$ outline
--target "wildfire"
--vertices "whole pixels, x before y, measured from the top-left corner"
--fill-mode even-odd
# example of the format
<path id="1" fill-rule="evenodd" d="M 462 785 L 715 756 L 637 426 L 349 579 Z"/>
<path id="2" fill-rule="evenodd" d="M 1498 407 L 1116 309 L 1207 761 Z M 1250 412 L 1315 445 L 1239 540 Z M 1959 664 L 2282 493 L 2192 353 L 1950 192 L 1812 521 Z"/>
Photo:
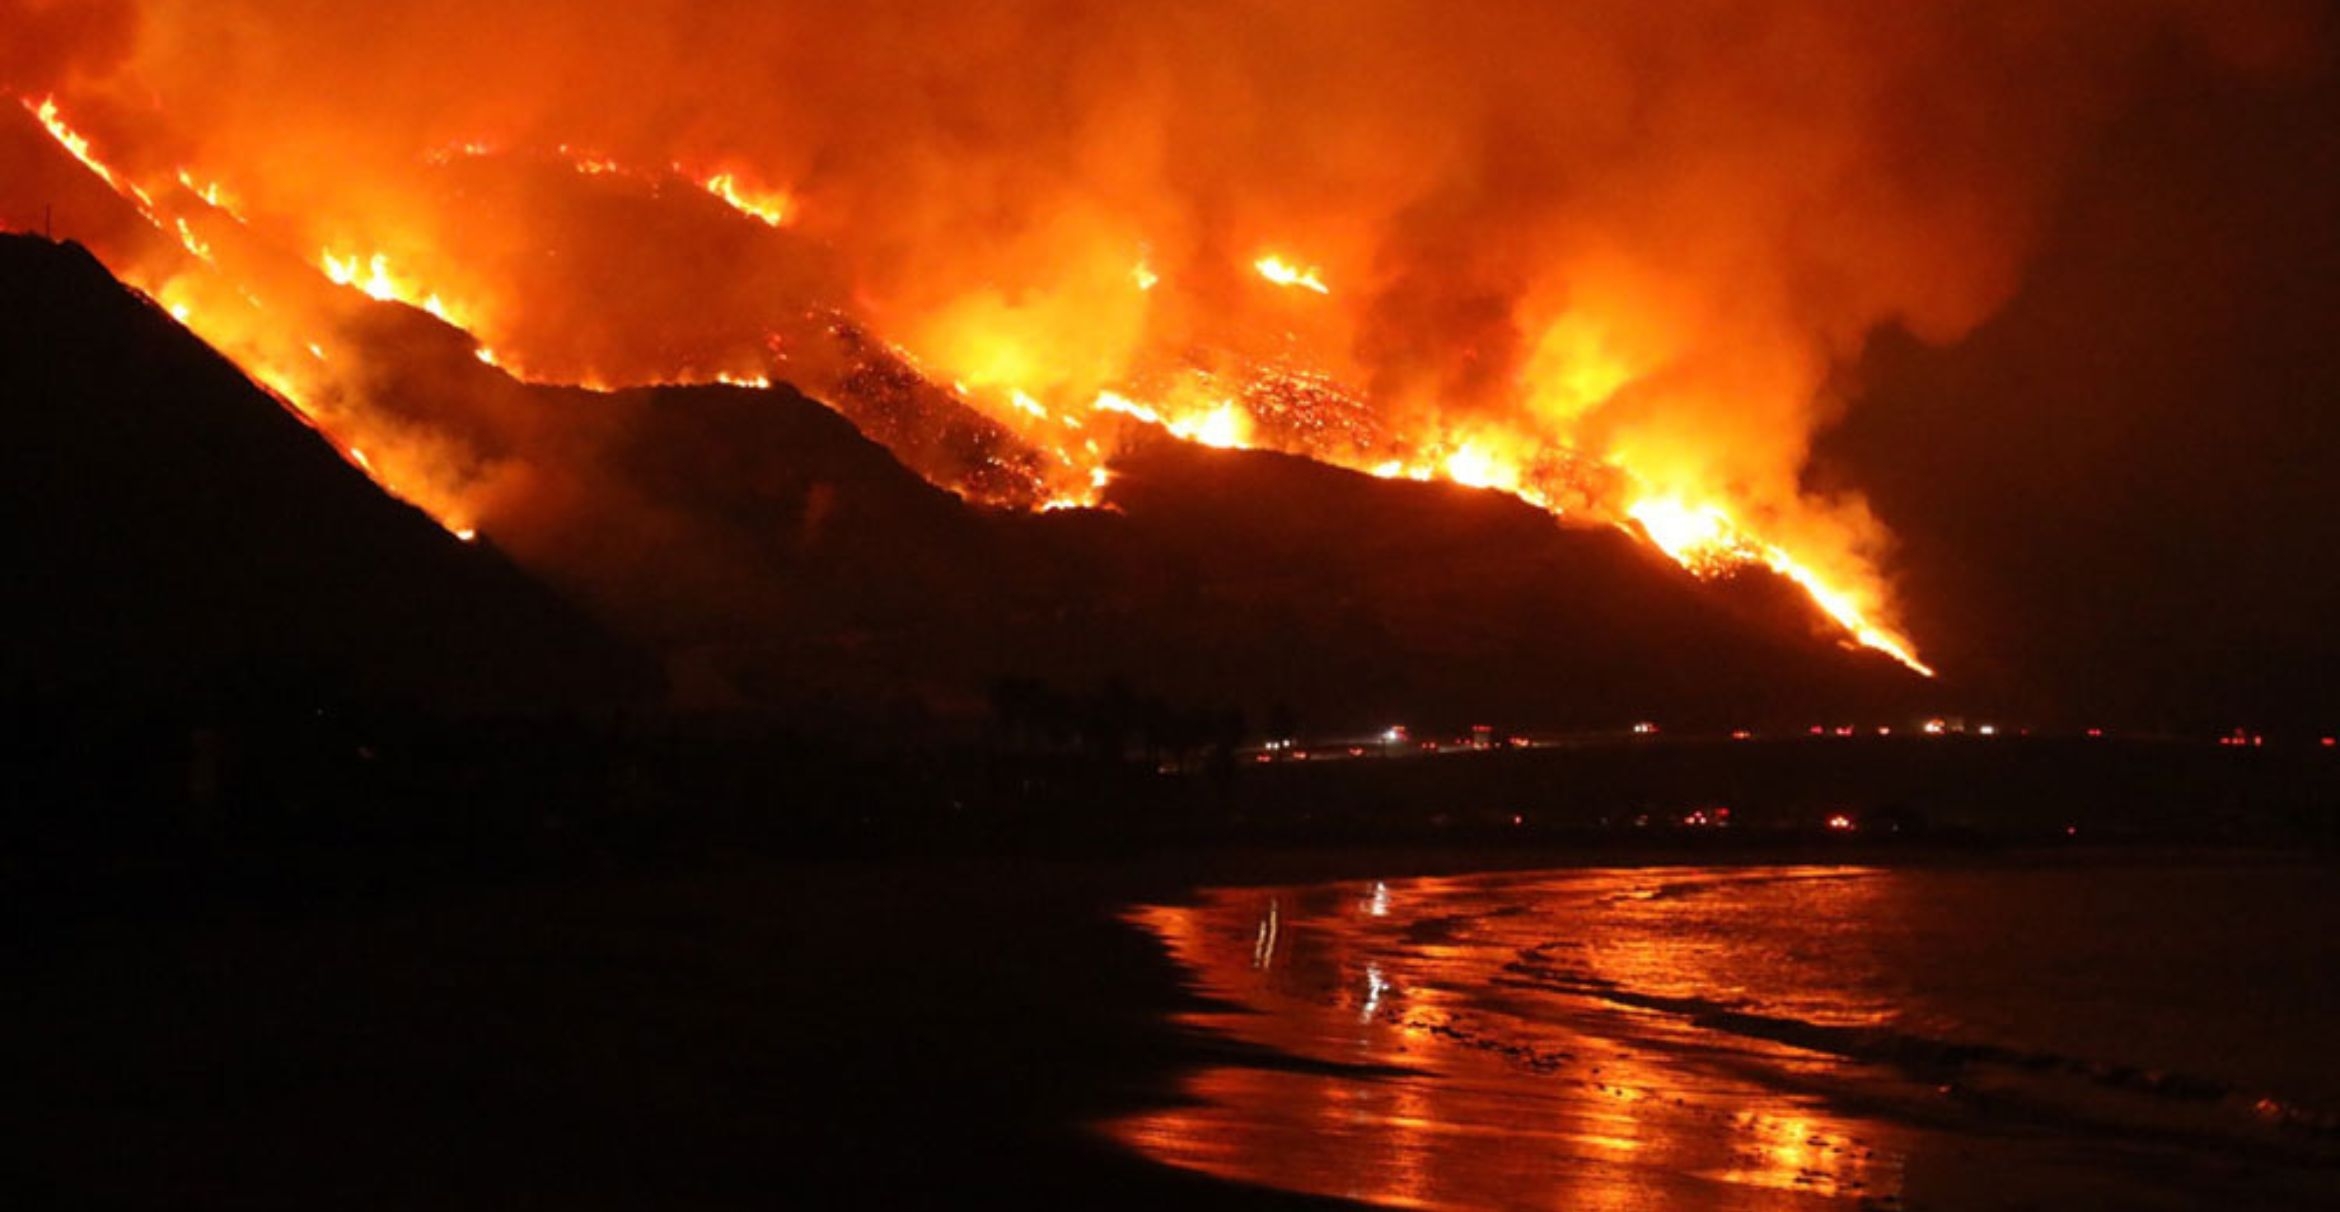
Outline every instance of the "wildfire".
<path id="1" fill-rule="evenodd" d="M 582 175 L 595 176 L 620 174 L 626 171 L 622 164 L 613 158 L 597 155 L 575 153 L 565 144 L 559 148 L 560 155 L 569 158 L 572 169 Z"/>
<path id="2" fill-rule="evenodd" d="M 92 141 L 70 124 L 54 98 L 23 103 L 57 144 L 194 259 L 191 267 L 134 262 L 112 266 L 125 283 L 149 297 L 177 322 L 238 363 L 256 386 L 280 402 L 286 411 L 320 433 L 353 464 L 394 496 L 419 506 L 455 534 L 467 529 L 444 521 L 458 508 L 433 486 L 437 475 L 428 452 L 382 431 L 389 450 L 378 457 L 347 440 L 346 434 L 373 428 L 369 418 L 327 405 L 337 394 L 324 369 L 329 360 L 323 334 L 301 335 L 293 322 L 270 316 L 252 285 L 223 277 L 217 241 L 198 228 L 223 214 L 236 223 L 227 233 L 240 234 L 248 224 L 224 190 L 184 166 L 142 174 L 100 158 Z M 382 256 L 360 262 L 359 258 L 329 258 L 328 274 L 380 297 L 405 297 Z M 418 304 L 452 321 L 445 306 L 426 294 Z"/>
<path id="3" fill-rule="evenodd" d="M 1172 416 L 1112 392 L 1100 393 L 1091 406 L 1093 410 L 1124 415 L 1158 428 L 1182 440 L 1221 449 L 1246 449 L 1252 426 L 1251 417 L 1233 401 L 1222 401 L 1198 411 Z"/>
<path id="4" fill-rule="evenodd" d="M 793 199 L 784 192 L 756 189 L 743 185 L 733 172 L 720 172 L 700 181 L 702 188 L 736 210 L 773 228 L 784 227 L 790 222 L 794 207 Z M 676 171 L 679 175 L 683 170 L 677 165 Z"/>
<path id="5" fill-rule="evenodd" d="M 956 388 L 948 394 L 1007 429 L 1029 457 L 989 460 L 981 466 L 1022 487 L 1007 499 L 1043 510 L 1094 506 L 1104 498 L 1113 459 L 1133 422 L 1179 440 L 1216 448 L 1281 450 L 1388 479 L 1436 480 L 1513 495 L 1549 512 L 1620 524 L 1699 577 L 1761 566 L 1794 583 L 1852 639 L 1930 677 L 1933 672 L 1886 619 L 1884 594 L 1856 559 L 1810 560 L 1742 518 L 1771 514 L 1677 478 L 1653 479 L 1615 446 L 1578 448 L 1571 421 L 1663 371 L 1664 356 L 1636 346 L 1631 324 L 1592 321 L 1573 311 L 1545 330 L 1517 385 L 1539 411 L 1529 417 L 1451 421 L 1436 410 L 1386 411 L 1364 390 L 1361 369 L 1309 346 L 1323 334 L 1282 334 L 1281 345 L 1206 326 L 1179 337 L 1202 351 L 1164 361 L 1146 348 L 1146 315 L 1192 311 L 1241 319 L 1242 304 L 1204 294 L 1240 265 L 1199 266 L 1124 230 L 1086 279 L 1110 289 L 1058 299 L 1039 289 L 995 292 L 1005 302 L 966 310 L 986 331 L 956 351 L 945 341 L 870 339 L 867 347 L 901 374 Z M 507 315 L 519 299 L 443 253 L 427 228 L 330 231 L 330 243 L 310 262 L 331 283 L 423 310 L 473 335 L 477 360 L 517 380 L 605 391 L 637 386 L 711 384 L 767 389 L 784 347 L 778 332 L 732 355 L 670 359 L 658 371 L 613 378 L 545 356 L 521 335 L 482 319 Z M 207 281 L 151 276 L 135 265 L 117 268 L 313 424 L 332 433 L 365 434 L 374 456 L 337 441 L 352 460 L 401 498 L 422 501 L 465 542 L 476 538 L 475 510 L 443 488 L 429 448 L 376 439 L 363 409 L 337 397 L 345 346 L 291 314 L 260 322 L 258 301 L 244 284 Z M 161 207 L 135 178 L 102 161 L 49 97 L 25 105 L 57 143 L 216 276 L 221 244 L 266 238 L 208 171 L 176 166 L 143 179 L 178 182 Z M 558 158 L 581 177 L 688 183 L 769 229 L 795 221 L 793 195 L 755 184 L 744 166 L 697 172 L 678 160 L 650 170 L 560 144 Z M 1249 267 L 1274 286 L 1333 296 L 1319 268 L 1271 252 Z M 789 370 L 795 385 L 836 400 L 868 388 L 869 360 L 833 372 Z M 520 154 L 482 138 L 425 156 L 431 164 Z M 1354 342 L 1353 323 L 1333 308 L 1310 308 L 1305 321 Z M 236 181 L 276 224 L 279 207 L 254 178 L 230 168 Z M 1303 320 L 1280 308 L 1258 327 L 1302 327 Z M 1060 372 L 1055 358 L 1087 358 L 1095 364 Z M 987 488 L 945 483 L 980 500 Z"/>
<path id="6" fill-rule="evenodd" d="M 1737 528 L 1721 510 L 1711 505 L 1692 507 L 1675 497 L 1649 497 L 1631 504 L 1625 511 L 1653 543 L 1686 568 L 1709 575 L 1761 560 L 1760 550 L 1739 533 Z"/>
<path id="7" fill-rule="evenodd" d="M 1175 436 L 1207 446 L 1224 449 L 1239 448 L 1245 446 L 1250 424 L 1248 416 L 1235 404 L 1227 401 L 1195 418 L 1172 422 L 1169 428 Z"/>
<path id="8" fill-rule="evenodd" d="M 1843 626 L 1861 644 L 1886 654 L 1922 676 L 1933 677 L 1936 671 L 1918 659 L 1907 639 L 1874 621 L 1873 612 L 1782 548 L 1751 538 L 1719 508 L 1711 505 L 1689 506 L 1676 497 L 1650 497 L 1634 503 L 1626 512 L 1651 540 L 1677 562 L 1698 575 L 1715 576 L 1749 565 L 1761 565 L 1794 582 L 1829 616 Z"/>
<path id="9" fill-rule="evenodd" d="M 338 256 L 328 250 L 320 255 L 319 265 L 330 281 L 338 285 L 349 286 L 377 300 L 398 302 L 415 307 L 457 327 L 467 327 L 437 293 L 426 291 L 391 271 L 386 254 L 379 253 L 363 258 L 356 255 Z"/>
<path id="10" fill-rule="evenodd" d="M 214 210 L 227 215 L 240 224 L 249 224 L 235 202 L 217 182 L 200 182 L 189 171 L 181 169 L 176 175 L 179 182 L 189 191 Z"/>
<path id="11" fill-rule="evenodd" d="M 191 254 L 204 261 L 211 262 L 216 260 L 215 255 L 210 245 L 195 233 L 184 217 L 174 221 L 175 230 L 183 246 Z"/>
<path id="12" fill-rule="evenodd" d="M 135 197 L 142 210 L 152 210 L 151 198 L 143 191 L 125 181 L 110 167 L 95 156 L 90 141 L 65 121 L 54 98 L 48 97 L 36 104 L 25 103 L 56 142 L 87 168 L 119 193 Z"/>
<path id="13" fill-rule="evenodd" d="M 1445 457 L 1442 467 L 1446 479 L 1469 487 L 1519 492 L 1520 484 L 1517 470 L 1475 446 L 1466 442 Z"/>
<path id="14" fill-rule="evenodd" d="M 1254 262 L 1254 268 L 1260 276 L 1279 286 L 1301 288 L 1324 296 L 1331 293 L 1316 269 L 1298 267 L 1275 255 L 1267 255 Z"/>
<path id="15" fill-rule="evenodd" d="M 1860 644 L 1886 654 L 1921 676 L 1934 677 L 1937 671 L 1920 660 L 1908 640 L 1873 620 L 1872 612 L 1863 608 L 1848 592 L 1825 581 L 1820 575 L 1778 548 L 1766 545 L 1761 548 L 1763 564 L 1799 585 L 1823 611 L 1847 629 Z"/>

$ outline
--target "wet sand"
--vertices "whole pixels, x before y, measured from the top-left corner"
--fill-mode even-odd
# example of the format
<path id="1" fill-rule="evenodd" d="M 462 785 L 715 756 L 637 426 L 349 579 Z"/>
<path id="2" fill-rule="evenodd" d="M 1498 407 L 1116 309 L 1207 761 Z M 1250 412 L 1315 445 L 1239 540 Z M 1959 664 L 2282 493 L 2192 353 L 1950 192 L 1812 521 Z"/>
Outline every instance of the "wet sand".
<path id="1" fill-rule="evenodd" d="M 1133 911 L 1229 1010 L 1188 1014 L 1188 1022 L 1290 1060 L 1215 1064 L 1186 1080 L 1189 1102 L 1116 1120 L 1113 1133 L 1146 1155 L 1222 1177 L 1403 1207 L 1534 1208 L 2320 1208 L 2340 1205 L 2340 1144 L 2329 1108 L 2340 1074 L 2326 1045 L 2336 984 L 2330 866 L 2229 857 L 2050 865 L 1633 867 L 1227 888 Z"/>

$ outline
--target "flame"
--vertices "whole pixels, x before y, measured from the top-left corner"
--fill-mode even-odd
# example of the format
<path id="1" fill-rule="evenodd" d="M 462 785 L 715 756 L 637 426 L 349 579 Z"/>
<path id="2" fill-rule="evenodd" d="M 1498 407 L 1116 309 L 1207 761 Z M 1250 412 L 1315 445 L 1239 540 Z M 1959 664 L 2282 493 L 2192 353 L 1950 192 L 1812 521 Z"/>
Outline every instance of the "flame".
<path id="1" fill-rule="evenodd" d="M 324 370 L 330 359 L 324 334 L 304 335 L 272 314 L 251 285 L 225 276 L 219 243 L 197 228 L 224 214 L 240 233 L 248 222 L 221 188 L 182 166 L 150 175 L 151 189 L 130 170 L 100 157 L 93 142 L 72 126 L 53 97 L 24 104 L 54 141 L 193 259 L 190 267 L 133 261 L 111 265 L 126 284 L 149 297 L 178 323 L 239 364 L 251 380 L 393 496 L 419 506 L 453 534 L 469 528 L 448 520 L 464 511 L 438 471 L 443 459 L 431 442 L 399 434 L 370 415 L 344 407 L 346 387 Z M 367 290 L 402 297 L 383 257 L 365 261 L 362 284 Z M 329 258 L 330 270 L 355 285 L 362 282 L 358 258 Z M 345 435 L 363 431 L 381 442 L 374 455 L 350 441 Z M 420 304 L 452 320 L 443 304 L 426 294 Z M 180 199 L 191 199 L 202 210 L 184 210 Z M 183 194 L 167 190 L 165 181 L 183 186 Z"/>
<path id="2" fill-rule="evenodd" d="M 390 423 L 366 398 L 366 350 L 343 336 L 305 285 L 248 268 L 248 253 L 289 251 L 332 284 L 423 310 L 469 334 L 479 363 L 520 381 L 604 390 L 655 385 L 795 386 L 834 404 L 875 437 L 938 410 L 987 425 L 971 455 L 929 476 L 976 501 L 1028 508 L 1092 507 L 1106 498 L 1115 457 L 1145 433 L 1214 447 L 1275 450 L 1393 480 L 1442 481 L 1511 495 L 1573 522 L 1618 525 L 1700 577 L 1760 567 L 1795 584 L 1851 639 L 1925 674 L 1859 526 L 1794 487 L 1826 358 L 1874 318 L 1863 313 L 1808 332 L 1793 298 L 1740 294 L 1815 275 L 1780 274 L 1766 231 L 1689 186 L 1731 193 L 1744 165 L 1702 159 L 1698 139 L 1658 148 L 1697 160 L 1683 180 L 1627 152 L 1614 213 L 1590 190 L 1580 201 L 1595 217 L 1513 225 L 1506 206 L 1428 232 L 1450 192 L 1446 161 L 1379 144 L 1376 110 L 1314 164 L 1267 157 L 1300 181 L 1253 173 L 1235 190 L 1154 173 L 1146 143 L 1100 117 L 1064 156 L 1021 159 L 914 141 L 935 124 L 872 127 L 898 140 L 831 140 L 707 111 L 671 131 L 613 97 L 612 115 L 546 101 L 522 127 L 494 103 L 466 109 L 459 88 L 412 119 L 377 99 L 278 138 L 206 124 L 239 109 L 167 39 L 205 22 L 191 10 L 163 21 L 114 94 L 155 98 L 140 119 L 167 133 L 150 160 L 109 164 L 63 114 L 80 84 L 24 104 L 55 140 L 170 238 L 171 265 L 123 241 L 99 255 L 322 430 L 365 443 L 364 464 L 391 490 L 468 530 L 483 515 L 516 550 L 520 536 L 475 498 L 462 441 Z M 986 104 L 988 76 L 913 56 L 900 67 L 953 79 L 951 140 L 1027 131 L 1030 113 Z M 625 199 L 634 218 L 674 194 L 710 214 L 701 193 L 755 223 L 712 223 L 684 207 L 669 226 L 592 232 L 568 201 Z M 1918 314 L 1946 332 L 1984 312 L 1964 298 L 1931 309 L 1919 286 L 1861 280 L 1882 315 Z M 1795 206 L 1810 182 L 1795 180 L 1754 203 Z M 697 225 L 721 236 L 667 253 Z M 523 191 L 493 173 L 533 168 Z M 265 81 L 304 78 L 299 65 L 281 65 Z"/>
<path id="3" fill-rule="evenodd" d="M 1170 422 L 1169 429 L 1174 436 L 1206 446 L 1224 449 L 1245 448 L 1250 427 L 1250 418 L 1233 402 L 1224 402 L 1199 416 Z"/>
<path id="4" fill-rule="evenodd" d="M 415 307 L 457 327 L 469 327 L 437 292 L 428 290 L 391 271 L 386 254 L 338 256 L 328 250 L 320 254 L 319 264 L 329 280 L 338 285 L 349 286 L 379 301 L 393 301 Z"/>
<path id="5" fill-rule="evenodd" d="M 700 181 L 702 188 L 734 209 L 774 229 L 789 225 L 794 209 L 793 199 L 783 192 L 745 187 L 734 173 L 721 171 Z M 679 174 L 683 171 L 678 166 L 675 171 Z"/>
<path id="6" fill-rule="evenodd" d="M 1293 3 L 915 5 L 915 21 L 879 5 L 594 5 L 577 36 L 545 37 L 540 6 L 481 0 L 444 28 L 403 6 L 116 1 L 69 21 L 16 5 L 0 34 L 25 110 L 160 235 L 59 210 L 76 239 L 326 432 L 362 443 L 386 486 L 465 526 L 483 518 L 518 551 L 526 537 L 492 513 L 472 437 L 400 422 L 346 317 L 359 303 L 313 277 L 428 310 L 469 333 L 484 364 L 522 381 L 589 387 L 785 381 L 828 402 L 937 483 L 987 505 L 1094 504 L 1123 443 L 1160 437 L 1273 450 L 1385 477 L 1504 491 L 1579 524 L 1617 525 L 1702 576 L 1763 567 L 1799 586 L 1854 639 L 1920 668 L 1876 561 L 1883 529 L 1856 501 L 1811 496 L 1801 475 L 1838 363 L 1884 323 L 1947 342 L 1983 323 L 2012 293 L 2070 156 L 2119 114 L 2147 55 L 2202 53 L 2216 72 L 2256 71 L 2206 48 L 2304 46 L 2269 4 L 2024 5 L 1979 43 L 1951 0 L 1873 11 L 1761 0 L 1729 23 L 1613 5 L 1342 5 L 1336 31 L 1319 7 Z M 21 227 L 43 212 L 47 174 L 0 171 L 0 211 Z M 521 461 L 577 457 L 567 447 L 513 452 Z"/>
<path id="7" fill-rule="evenodd" d="M 216 182 L 199 182 L 189 171 L 182 169 L 176 175 L 179 182 L 212 209 L 228 215 L 241 225 L 249 223 L 231 196 Z"/>
<path id="8" fill-rule="evenodd" d="M 1331 293 L 1316 269 L 1298 267 L 1273 254 L 1262 257 L 1254 263 L 1254 268 L 1260 276 L 1279 286 L 1300 288 L 1324 295 Z"/>
<path id="9" fill-rule="evenodd" d="M 36 104 L 29 102 L 25 103 L 54 140 L 83 165 L 118 192 L 127 193 L 125 182 L 107 165 L 95 157 L 90 141 L 65 121 L 54 97 L 46 97 Z"/>
<path id="10" fill-rule="evenodd" d="M 1443 471 L 1446 478 L 1456 483 L 1475 488 L 1519 491 L 1519 475 L 1516 469 L 1496 459 L 1486 452 L 1467 442 L 1447 455 L 1443 463 Z"/>
<path id="11" fill-rule="evenodd" d="M 1627 507 L 1626 515 L 1638 524 L 1649 539 L 1678 563 L 1694 571 L 1717 572 L 1760 560 L 1760 555 L 1721 509 L 1711 505 L 1691 506 L 1676 497 L 1647 497 Z"/>
<path id="12" fill-rule="evenodd" d="M 1700 575 L 1712 576 L 1750 565 L 1764 566 L 1800 586 L 1821 610 L 1845 628 L 1856 642 L 1885 654 L 1925 677 L 1934 677 L 1935 671 L 1919 659 L 1907 638 L 1876 621 L 1876 607 L 1859 601 L 1850 590 L 1834 584 L 1783 549 L 1751 537 L 1717 505 L 1689 505 L 1677 497 L 1647 497 L 1628 507 L 1627 513 L 1653 543 L 1686 568 Z"/>
<path id="13" fill-rule="evenodd" d="M 1223 400 L 1211 405 L 1172 415 L 1112 392 L 1103 392 L 1091 403 L 1092 410 L 1123 415 L 1158 428 L 1179 439 L 1219 449 L 1248 449 L 1252 423 L 1250 416 L 1236 402 Z"/>

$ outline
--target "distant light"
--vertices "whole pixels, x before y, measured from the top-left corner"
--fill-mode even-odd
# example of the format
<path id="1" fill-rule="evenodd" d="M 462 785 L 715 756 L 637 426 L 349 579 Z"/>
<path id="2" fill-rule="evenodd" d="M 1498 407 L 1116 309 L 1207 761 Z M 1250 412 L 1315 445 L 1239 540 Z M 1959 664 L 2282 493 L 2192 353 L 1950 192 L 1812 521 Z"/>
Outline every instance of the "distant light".
<path id="1" fill-rule="evenodd" d="M 1946 721 L 1935 717 L 1924 722 L 1921 730 L 1927 735 L 1936 736 L 1943 735 L 1947 729 Z"/>
<path id="2" fill-rule="evenodd" d="M 1644 721 L 1633 724 L 1632 731 L 1638 735 L 1647 735 L 1656 734 L 1660 728 L 1653 722 Z"/>
<path id="3" fill-rule="evenodd" d="M 2076 825 L 2067 825 L 2065 832 L 2068 837 L 2076 836 L 2078 831 Z"/>
<path id="4" fill-rule="evenodd" d="M 1855 830 L 1856 825 L 1853 819 L 1847 814 L 1840 813 L 1829 816 L 1825 824 L 1829 830 L 1841 832 L 1849 832 Z"/>
<path id="5" fill-rule="evenodd" d="M 1986 723 L 1979 726 L 1977 730 L 1980 735 L 1987 737 L 1996 735 L 1998 730 L 1995 725 Z"/>
<path id="6" fill-rule="evenodd" d="M 2104 734 L 2101 728 L 2092 727 L 2086 730 L 2086 735 L 2091 738 L 2101 738 Z"/>
<path id="7" fill-rule="evenodd" d="M 2340 745 L 2340 739 L 2333 736 L 2325 736 L 2320 739 L 2321 746 L 2327 748 L 2333 748 Z"/>
<path id="8" fill-rule="evenodd" d="M 1823 726 L 1815 724 L 1808 729 L 1810 735 L 1819 736 L 1825 734 L 1826 730 Z"/>
<path id="9" fill-rule="evenodd" d="M 1735 729 L 1730 734 L 1731 739 L 1741 741 L 1751 739 L 1753 734 L 1750 730 L 1744 729 Z"/>
<path id="10" fill-rule="evenodd" d="M 1835 729 L 1835 735 L 1839 737 L 1849 737 L 1854 735 L 1855 729 L 1849 725 L 1840 726 Z"/>
<path id="11" fill-rule="evenodd" d="M 1880 726 L 1877 730 L 1878 736 L 1891 736 L 1893 729 L 1889 726 Z"/>

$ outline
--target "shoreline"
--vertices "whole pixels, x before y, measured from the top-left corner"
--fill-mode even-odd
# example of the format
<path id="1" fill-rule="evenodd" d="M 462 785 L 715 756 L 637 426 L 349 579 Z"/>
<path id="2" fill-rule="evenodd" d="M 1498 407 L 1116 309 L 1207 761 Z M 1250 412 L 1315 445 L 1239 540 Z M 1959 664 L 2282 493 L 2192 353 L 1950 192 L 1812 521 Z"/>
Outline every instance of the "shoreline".
<path id="1" fill-rule="evenodd" d="M 1944 960 L 2007 975 L 2076 955 L 2068 946 L 1995 961 L 1974 950 L 2017 943 L 1994 930 L 1938 938 L 1988 897 L 2085 894 L 2100 909 L 2120 889 L 2315 884 L 2331 870 L 2324 861 L 2270 868 L 2288 855 L 2047 855 L 2048 862 L 1871 866 L 1858 873 L 1749 863 L 1687 870 L 1689 889 L 1756 889 L 1735 919 L 1732 892 L 1652 915 L 1645 888 L 1677 882 L 1667 866 L 1544 867 L 1471 879 L 1242 886 L 1147 913 L 1146 922 L 1200 972 L 1220 1007 L 1191 1021 L 1301 1062 L 1257 1064 L 1239 1054 L 1189 1082 L 1204 1104 L 1141 1118 L 1129 1138 L 1149 1153 L 1264 1182 L 1509 1206 L 1481 1169 L 1600 1196 L 1651 1184 L 1673 1193 L 1652 1206 L 1720 1206 L 1721 1191 L 1695 1189 L 1744 1157 L 1794 1158 L 1799 1169 L 1752 1181 L 1875 1182 L 1870 1147 L 1890 1175 L 1909 1165 L 1911 1206 L 1945 1207 L 2058 1206 L 2200 1206 L 2146 1190 L 2132 1164 L 2166 1169 L 2196 1195 L 2257 1193 L 2234 1206 L 2317 1206 L 2334 1139 L 2318 1103 L 2292 1104 L 2288 1074 L 2310 1054 L 2262 1049 L 2236 1057 L 2217 1018 L 2197 1019 L 2196 1046 L 2148 1028 L 2099 1028 L 2053 1015 L 1943 1033 L 1835 1017 L 1824 989 L 1785 975 L 1782 1000 L 1709 993 L 1634 967 L 1673 950 L 1730 989 L 1734 937 L 1760 955 L 1783 939 L 1826 948 L 1830 917 L 1866 903 L 1864 891 L 1810 895 L 1792 889 L 1930 889 L 1961 909 L 1934 912 L 1922 952 L 1900 942 L 1894 972 L 1917 974 Z M 1821 916 L 1818 932 L 1760 924 L 1781 905 L 1803 904 Z M 1587 960 L 1583 939 L 1615 930 L 1621 969 Z M 2290 1006 L 2279 1050 L 2312 1047 L 2297 999 Z M 2107 953 L 2136 958 L 2158 935 L 2133 929 Z M 2015 1168 L 1996 1179 L 1945 1159 L 1990 1157 Z M 1657 1150 L 1635 1166 L 1605 1151 L 1617 1139 Z M 1824 1124 L 1764 1146 L 1762 1124 Z M 1960 1003 L 1896 996 L 1892 1005 L 1929 1014 Z M 1890 940 L 1925 919 L 1899 915 L 1881 924 Z M 1552 1149 L 1584 1169 L 1518 1160 Z M 2149 910 L 2136 923 L 2185 920 Z"/>
<path id="2" fill-rule="evenodd" d="M 0 1169 L 11 1189 L 130 1207 L 213 1201 L 261 1208 L 507 1205 L 532 1200 L 567 1207 L 745 1207 L 791 1196 L 934 1203 L 1055 1200 L 1137 1207 L 1336 1207 L 1348 1205 L 1226 1183 L 1145 1160 L 1105 1138 L 1104 1122 L 1183 1101 L 1185 1078 L 1212 1065 L 1287 1062 L 1181 1024 L 1181 1015 L 1216 1009 L 1158 939 L 1125 919 L 1133 909 L 1213 888 L 1550 868 L 1875 862 L 1885 857 L 1832 846 L 1724 854 L 1708 848 L 1216 848 L 1127 858 L 1003 856 L 794 861 L 738 853 L 656 871 L 570 873 L 517 882 L 423 887 L 316 905 L 82 921 L 9 948 L 21 979 L 0 998 L 0 1061 L 16 1076 L 0 1100 L 19 1155 Z M 2233 852 L 2113 850 L 1898 852 L 1895 863 L 2212 862 Z M 2248 851 L 2260 862 L 2312 861 L 2315 856 Z"/>

